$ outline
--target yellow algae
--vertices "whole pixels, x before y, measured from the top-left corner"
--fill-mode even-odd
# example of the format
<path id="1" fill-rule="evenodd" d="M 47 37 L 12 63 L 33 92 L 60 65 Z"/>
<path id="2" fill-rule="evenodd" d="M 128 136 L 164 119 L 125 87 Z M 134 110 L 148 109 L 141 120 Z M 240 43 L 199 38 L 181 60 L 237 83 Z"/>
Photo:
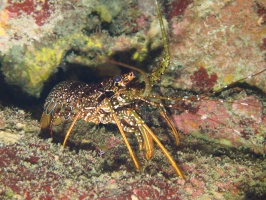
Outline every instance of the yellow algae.
<path id="1" fill-rule="evenodd" d="M 217 142 L 223 145 L 228 146 L 232 146 L 232 142 L 228 139 L 222 138 L 218 140 L 217 141 Z"/>
<path id="2" fill-rule="evenodd" d="M 107 54 L 110 58 L 113 54 L 113 53 L 112 49 L 108 49 L 108 54 Z"/>
<path id="3" fill-rule="evenodd" d="M 36 49 L 31 51 L 28 51 L 25 56 L 25 66 L 26 70 L 25 71 L 28 77 L 28 82 L 27 87 L 31 89 L 32 96 L 37 94 L 32 94 L 41 88 L 44 81 L 46 81 L 55 70 L 60 63 L 65 53 L 70 47 L 73 43 L 74 45 L 80 41 L 85 41 L 86 48 L 101 48 L 102 46 L 101 40 L 98 38 L 90 38 L 82 34 L 74 34 L 70 37 L 57 40 L 54 44 L 49 47 L 44 47 L 40 49 Z"/>
<path id="4" fill-rule="evenodd" d="M 50 48 L 45 47 L 40 50 L 33 53 L 31 52 L 27 52 L 25 58 L 25 59 L 27 66 L 27 70 L 29 78 L 29 83 L 31 86 L 35 86 L 44 81 L 48 79 L 53 70 L 59 65 L 66 49 L 67 48 L 61 48 L 60 42 L 61 43 L 63 42 L 61 41 L 60 41 L 54 45 Z"/>
<path id="5" fill-rule="evenodd" d="M 4 36 L 5 35 L 5 31 L 4 28 L 0 27 L 0 36 Z"/>
<path id="6" fill-rule="evenodd" d="M 132 57 L 134 59 L 132 60 L 137 60 L 139 56 L 139 53 L 137 52 L 135 52 Z"/>
<path id="7" fill-rule="evenodd" d="M 89 37 L 81 33 L 77 33 L 72 35 L 68 37 L 62 38 L 55 41 L 49 45 L 42 46 L 41 44 L 32 46 L 21 56 L 19 49 L 14 49 L 13 55 L 20 59 L 18 63 L 14 63 L 13 66 L 18 68 L 18 70 L 14 72 L 10 72 L 9 64 L 13 57 L 5 57 L 4 66 L 5 74 L 8 78 L 11 83 L 19 84 L 23 85 L 23 90 L 33 96 L 39 96 L 44 83 L 54 72 L 56 72 L 58 66 L 62 61 L 66 52 L 72 48 L 81 48 L 84 52 L 88 51 L 89 52 L 91 48 L 95 48 L 100 49 L 103 45 L 100 37 Z M 93 64 L 90 59 L 85 56 L 80 58 L 82 63 L 87 63 L 91 65 Z M 100 56 L 95 59 L 101 60 L 103 56 Z"/>
<path id="8" fill-rule="evenodd" d="M 0 36 L 4 36 L 5 34 L 5 29 L 4 28 L 8 19 L 8 14 L 7 10 L 3 10 L 0 14 Z"/>
<path id="9" fill-rule="evenodd" d="M 223 80 L 224 83 L 227 84 L 232 83 L 234 79 L 234 75 L 230 74 L 226 76 L 225 76 Z"/>
<path id="10" fill-rule="evenodd" d="M 108 8 L 104 5 L 99 5 L 97 6 L 96 6 L 94 10 L 99 14 L 102 21 L 105 22 L 110 23 L 112 21 L 112 17 L 111 13 L 110 13 Z"/>
<path id="11" fill-rule="evenodd" d="M 143 47 L 140 52 L 137 52 L 137 51 L 132 55 L 132 59 L 135 60 L 139 61 L 140 62 L 141 62 L 146 58 L 147 54 L 147 48 L 145 47 Z"/>
<path id="12" fill-rule="evenodd" d="M 87 47 L 92 47 L 101 48 L 102 47 L 101 40 L 96 38 L 91 39 L 93 38 L 88 38 L 87 41 Z"/>

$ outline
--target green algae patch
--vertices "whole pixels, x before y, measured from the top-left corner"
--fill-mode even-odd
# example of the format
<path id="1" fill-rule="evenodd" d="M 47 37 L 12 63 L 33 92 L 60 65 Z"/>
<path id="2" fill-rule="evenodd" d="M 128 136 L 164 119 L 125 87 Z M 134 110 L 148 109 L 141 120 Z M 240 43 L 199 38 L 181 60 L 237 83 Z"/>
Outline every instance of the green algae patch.
<path id="1" fill-rule="evenodd" d="M 39 84 L 48 79 L 50 75 L 59 64 L 62 59 L 65 52 L 66 48 L 60 48 L 61 45 L 56 44 L 51 48 L 43 48 L 39 51 L 31 53 L 32 52 L 27 52 L 26 55 L 25 62 L 28 66 L 27 71 L 29 80 L 29 84 L 33 87 L 38 87 Z"/>
<path id="2" fill-rule="evenodd" d="M 94 11 L 98 13 L 100 17 L 100 19 L 104 22 L 110 23 L 112 20 L 112 14 L 110 13 L 108 8 L 104 5 L 99 5 L 95 7 Z"/>
<path id="3" fill-rule="evenodd" d="M 10 84 L 15 85 L 20 85 L 25 92 L 33 96 L 39 97 L 45 81 L 55 72 L 60 63 L 64 60 L 65 52 L 70 49 L 74 46 L 80 46 L 81 41 L 86 48 L 98 48 L 102 45 L 99 40 L 93 40 L 87 36 L 80 34 L 74 34 L 69 37 L 60 39 L 56 41 L 52 45 L 48 46 L 43 46 L 39 47 L 36 45 L 33 47 L 26 49 L 19 47 L 15 47 L 11 50 L 10 55 L 3 58 L 3 62 L 2 71 L 5 76 L 6 81 Z"/>
<path id="4" fill-rule="evenodd" d="M 65 52 L 68 48 L 69 45 L 64 45 L 65 42 L 59 41 L 49 47 L 45 47 L 25 49 L 17 47 L 14 47 L 9 55 L 4 57 L 2 64 L 2 71 L 5 76 L 6 82 L 13 85 L 18 85 L 27 93 L 33 96 L 39 97 L 43 86 L 43 84 L 56 69 L 63 57 Z"/>
<path id="5" fill-rule="evenodd" d="M 111 23 L 115 17 L 119 15 L 122 10 L 122 7 L 124 3 L 119 2 L 121 1 L 114 0 L 109 2 L 104 1 L 100 4 L 98 5 L 93 8 L 93 11 L 99 15 L 101 21 L 107 23 Z"/>
<path id="6" fill-rule="evenodd" d="M 31 51 L 27 51 L 25 57 L 24 66 L 21 66 L 22 69 L 25 69 L 26 74 L 25 79 L 27 79 L 27 82 L 24 89 L 28 93 L 33 96 L 35 96 L 39 97 L 43 86 L 43 83 L 49 78 L 51 74 L 55 72 L 58 65 L 59 65 L 63 58 L 66 51 L 68 50 L 69 46 L 70 39 L 61 39 L 63 40 L 58 40 L 55 44 L 50 47 L 45 47 L 38 49 L 34 49 Z"/>

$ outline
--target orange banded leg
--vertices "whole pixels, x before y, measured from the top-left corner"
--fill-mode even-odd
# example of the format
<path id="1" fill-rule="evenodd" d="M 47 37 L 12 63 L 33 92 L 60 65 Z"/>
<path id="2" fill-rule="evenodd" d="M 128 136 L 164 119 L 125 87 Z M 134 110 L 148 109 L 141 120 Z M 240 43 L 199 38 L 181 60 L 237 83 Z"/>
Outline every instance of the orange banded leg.
<path id="1" fill-rule="evenodd" d="M 44 129 L 46 131 L 50 126 L 51 120 L 51 116 L 49 113 L 48 115 L 44 113 L 43 111 L 42 116 L 40 121 L 41 127 L 42 132 Z"/>
<path id="2" fill-rule="evenodd" d="M 73 121 L 67 132 L 63 143 L 63 147 L 65 147 L 68 137 L 69 139 L 70 133 L 72 130 L 77 120 L 79 120 L 81 113 L 81 111 L 78 111 L 73 119 Z M 98 106 L 95 110 L 91 116 L 84 119 L 86 122 L 90 121 L 93 116 L 96 116 L 98 113 L 101 107 L 102 106 Z M 56 124 L 54 123 L 51 124 L 51 129 L 54 124 L 57 125 L 61 123 L 61 117 L 64 117 L 62 116 L 58 117 L 53 121 L 57 123 Z M 70 119 L 69 118 L 66 122 L 70 121 L 71 120 L 72 121 L 71 117 Z M 58 121 L 54 121 L 56 120 L 60 120 L 60 122 Z"/>
<path id="3" fill-rule="evenodd" d="M 50 136 L 52 136 L 52 129 L 54 125 L 58 125 L 61 124 L 61 119 L 58 117 L 58 113 L 56 113 L 53 117 L 52 114 L 46 114 L 44 111 L 43 113 L 40 121 L 41 125 L 41 130 L 43 130 L 41 131 L 46 130 L 44 131 L 49 130 Z M 59 119 L 60 121 L 58 121 Z"/>
<path id="4" fill-rule="evenodd" d="M 175 138 L 177 146 L 178 144 L 179 146 L 180 141 L 179 139 L 179 135 L 172 121 L 167 115 L 165 112 L 166 111 L 160 110 L 160 113 L 161 115 L 166 121 L 171 128 Z"/>
<path id="5" fill-rule="evenodd" d="M 107 102 L 110 108 L 111 113 L 117 125 L 122 136 L 129 151 L 130 155 L 132 158 L 136 168 L 137 168 L 139 171 L 141 167 L 140 166 L 139 162 L 137 158 L 128 141 L 124 131 L 121 125 L 120 125 L 121 123 L 117 116 L 117 115 L 114 110 L 109 100 L 110 99 L 105 99 L 109 102 Z"/>
<path id="6" fill-rule="evenodd" d="M 61 124 L 62 123 L 61 119 L 61 115 L 60 117 L 59 113 L 55 113 L 50 122 L 49 131 L 50 132 L 50 136 L 52 136 L 52 131 L 54 124 L 55 126 Z"/>
<path id="7" fill-rule="evenodd" d="M 153 141 L 152 138 L 145 128 L 144 128 L 141 126 L 138 127 L 141 133 L 143 141 L 143 145 L 144 145 L 143 149 L 145 152 L 145 157 L 148 161 L 149 160 L 153 157 L 154 147 Z"/>
<path id="8" fill-rule="evenodd" d="M 142 126 L 138 126 L 138 124 L 136 124 L 136 120 L 134 116 L 132 116 L 131 111 L 127 109 L 128 110 L 122 110 L 117 113 L 119 119 L 123 119 L 128 125 L 130 127 L 134 126 L 134 129 L 131 129 L 130 132 L 134 133 L 137 139 L 139 146 L 139 150 L 142 151 L 142 150 L 145 151 L 145 157 L 148 161 L 149 160 L 153 157 L 154 145 L 152 138 Z M 126 129 L 123 130 L 128 130 L 126 125 L 122 126 L 124 127 L 126 126 Z M 135 125 L 132 125 L 133 124 Z"/>
<path id="9" fill-rule="evenodd" d="M 148 133 L 161 149 L 173 167 L 176 172 L 176 174 L 180 176 L 181 178 L 185 179 L 184 175 L 183 174 L 179 168 L 176 163 L 167 150 L 156 136 L 152 131 L 143 121 L 139 115 L 133 110 L 129 109 L 129 112 L 130 110 L 132 116 L 134 116 L 138 124 L 140 124 L 145 130 Z"/>
<path id="10" fill-rule="evenodd" d="M 159 103 L 150 101 L 146 99 L 142 98 L 140 98 L 142 101 L 147 102 L 147 103 L 152 105 L 156 107 L 159 107 L 160 113 L 161 115 L 166 121 L 171 128 L 175 138 L 177 146 L 180 142 L 179 137 L 179 135 L 175 127 L 173 122 L 172 121 L 167 115 L 164 107 Z"/>
<path id="11" fill-rule="evenodd" d="M 72 130 L 77 120 L 79 119 L 81 112 L 78 112 L 75 116 L 72 123 L 67 132 L 63 143 L 63 149 L 65 146 L 68 138 L 69 138 L 71 130 Z"/>

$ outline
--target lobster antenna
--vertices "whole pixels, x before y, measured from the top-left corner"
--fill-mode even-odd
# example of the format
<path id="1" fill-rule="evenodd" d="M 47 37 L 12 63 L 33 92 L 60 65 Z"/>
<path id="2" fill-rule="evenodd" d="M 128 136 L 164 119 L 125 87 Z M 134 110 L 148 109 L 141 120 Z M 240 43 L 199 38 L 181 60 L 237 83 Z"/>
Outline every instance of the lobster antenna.
<path id="1" fill-rule="evenodd" d="M 160 80 L 161 75 L 164 73 L 165 69 L 169 66 L 170 62 L 170 57 L 169 50 L 168 39 L 166 33 L 166 31 L 164 25 L 161 11 L 157 0 L 155 0 L 155 2 L 157 13 L 161 31 L 163 41 L 164 49 L 164 57 L 160 64 L 158 68 L 153 71 L 150 78 L 146 75 L 145 71 L 142 70 L 133 66 L 122 63 L 117 61 L 111 60 L 108 62 L 118 65 L 140 72 L 143 76 L 143 77 L 145 84 L 145 90 L 143 94 L 143 96 L 146 96 L 150 94 L 151 93 L 151 89 L 154 82 Z"/>
<path id="2" fill-rule="evenodd" d="M 170 55 L 169 50 L 168 39 L 166 34 L 166 30 L 164 26 L 161 10 L 160 8 L 157 0 L 155 0 L 155 3 L 157 11 L 158 18 L 160 26 L 163 41 L 164 49 L 164 57 L 161 62 L 158 68 L 153 71 L 151 75 L 151 84 L 152 84 L 156 81 L 160 80 L 161 76 L 169 65 L 170 63 Z"/>

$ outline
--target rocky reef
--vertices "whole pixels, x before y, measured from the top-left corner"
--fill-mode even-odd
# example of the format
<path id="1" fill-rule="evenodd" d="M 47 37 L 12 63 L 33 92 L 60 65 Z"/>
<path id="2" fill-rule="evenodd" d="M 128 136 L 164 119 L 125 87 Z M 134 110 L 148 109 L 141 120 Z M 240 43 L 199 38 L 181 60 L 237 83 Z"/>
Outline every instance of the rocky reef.
<path id="1" fill-rule="evenodd" d="M 67 1 L 51 0 L 1 0 L 0 5 L 0 129 L 0 199 L 176 199 L 266 199 L 265 159 L 266 147 L 266 116 L 265 105 L 266 81 L 265 77 L 266 43 L 266 7 L 263 0 L 172 0 L 160 2 L 169 43 L 171 62 L 159 81 L 154 83 L 152 94 L 166 98 L 159 102 L 164 104 L 180 135 L 181 145 L 175 146 L 170 127 L 160 117 L 158 110 L 145 105 L 138 110 L 140 115 L 169 151 L 186 176 L 186 180 L 177 177 L 161 151 L 155 146 L 155 154 L 152 160 L 146 161 L 139 149 L 134 135 L 128 135 L 129 141 L 143 166 L 141 172 L 137 172 L 122 138 L 115 124 L 96 125 L 79 120 L 70 135 L 66 148 L 62 150 L 61 144 L 69 125 L 54 126 L 52 137 L 47 133 L 40 133 L 40 120 L 44 100 L 53 86 L 63 80 L 80 80 L 91 84 L 122 73 L 127 70 L 109 62 L 111 59 L 135 66 L 145 71 L 148 76 L 159 66 L 164 54 L 157 14 L 154 0 L 131 1 L 127 0 L 71 0 Z"/>
<path id="2" fill-rule="evenodd" d="M 62 150 L 61 143 L 52 142 L 52 139 L 45 139 L 39 136 L 39 122 L 28 113 L 18 108 L 5 108 L 0 111 L 0 187 L 0 199 L 146 199 L 150 198 L 165 199 L 265 199 L 265 158 L 249 152 L 232 149 L 189 136 L 181 142 L 180 146 L 176 147 L 168 136 L 170 135 L 169 131 L 156 128 L 156 126 L 151 127 L 169 150 L 186 176 L 186 180 L 180 179 L 175 173 L 162 152 L 156 146 L 154 158 L 150 161 L 145 161 L 141 152 L 137 154 L 143 166 L 141 172 L 136 171 L 123 141 L 117 129 L 112 126 L 105 127 L 101 126 L 96 127 L 80 121 L 72 132 L 69 140 L 68 147 Z M 53 132 L 54 140 L 62 142 L 63 136 L 59 137 L 60 132 Z M 135 149 L 137 144 L 130 140 Z"/>

